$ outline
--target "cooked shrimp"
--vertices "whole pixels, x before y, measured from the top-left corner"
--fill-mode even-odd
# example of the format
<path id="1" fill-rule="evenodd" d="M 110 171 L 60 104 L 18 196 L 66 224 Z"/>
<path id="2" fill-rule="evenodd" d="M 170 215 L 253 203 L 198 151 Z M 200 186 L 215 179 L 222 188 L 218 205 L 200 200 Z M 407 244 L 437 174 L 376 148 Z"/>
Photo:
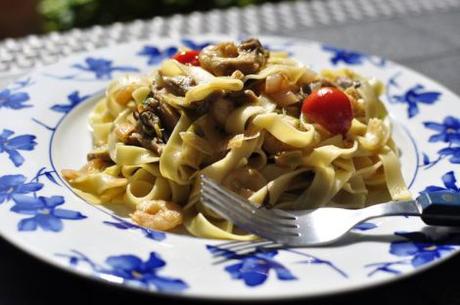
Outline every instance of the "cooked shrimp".
<path id="1" fill-rule="evenodd" d="M 79 177 L 82 174 L 79 171 L 70 169 L 65 169 L 61 170 L 61 172 L 62 176 L 68 181 L 70 181 Z"/>
<path id="2" fill-rule="evenodd" d="M 135 126 L 127 122 L 124 122 L 120 124 L 115 128 L 115 133 L 118 139 L 123 142 L 126 142 L 130 134 L 135 130 Z"/>
<path id="3" fill-rule="evenodd" d="M 140 203 L 137 207 L 136 211 L 130 215 L 135 222 L 140 225 L 151 229 L 165 231 L 170 230 L 183 223 L 183 214 L 179 205 L 175 203 L 170 201 L 158 200 L 147 200 Z"/>
<path id="4" fill-rule="evenodd" d="M 62 176 L 68 181 L 71 181 L 81 176 L 82 175 L 95 173 L 99 172 L 103 170 L 107 167 L 107 162 L 101 159 L 96 158 L 96 159 L 89 160 L 80 170 L 63 169 L 61 172 Z"/>

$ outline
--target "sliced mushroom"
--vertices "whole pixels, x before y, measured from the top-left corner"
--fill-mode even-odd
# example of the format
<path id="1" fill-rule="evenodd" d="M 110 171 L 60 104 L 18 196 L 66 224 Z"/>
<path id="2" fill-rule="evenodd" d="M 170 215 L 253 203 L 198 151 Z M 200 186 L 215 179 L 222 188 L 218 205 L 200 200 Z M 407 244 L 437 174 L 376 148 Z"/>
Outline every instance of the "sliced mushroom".
<path id="1" fill-rule="evenodd" d="M 178 113 L 174 108 L 163 102 L 160 102 L 158 98 L 153 97 L 147 99 L 145 104 L 143 108 L 135 116 L 140 123 L 141 131 L 147 135 L 153 137 L 155 136 L 162 140 L 162 141 L 167 142 L 172 132 L 180 117 Z"/>
<path id="2" fill-rule="evenodd" d="M 218 76 L 231 75 L 237 70 L 241 71 L 244 74 L 250 74 L 255 73 L 261 69 L 266 64 L 269 54 L 267 50 L 263 48 L 260 42 L 255 39 L 251 39 L 241 42 L 237 47 L 233 42 L 228 42 L 215 45 L 210 45 L 201 51 L 199 57 L 200 65 L 205 69 Z"/>
<path id="3" fill-rule="evenodd" d="M 161 122 L 161 124 L 165 129 L 165 141 L 167 141 L 173 130 L 178 121 L 179 121 L 180 117 L 176 110 L 172 107 L 165 103 L 160 103 L 159 107 L 157 112 Z"/>
<path id="4" fill-rule="evenodd" d="M 270 154 L 274 154 L 285 151 L 294 150 L 295 148 L 287 144 L 280 141 L 272 135 L 271 134 L 267 132 L 265 135 L 264 139 L 263 146 L 262 146 L 265 151 Z"/>
<path id="5" fill-rule="evenodd" d="M 288 116 L 295 117 L 299 117 L 301 112 L 301 103 L 296 103 L 298 104 L 288 106 L 283 108 L 285 112 Z"/>
<path id="6" fill-rule="evenodd" d="M 310 83 L 309 88 L 310 86 L 310 91 L 315 91 L 321 89 L 319 88 L 328 87 L 336 88 L 337 86 L 337 85 L 330 81 L 323 79 L 319 80 L 317 80 Z"/>
<path id="7" fill-rule="evenodd" d="M 103 147 L 99 147 L 95 148 L 88 153 L 87 156 L 87 160 L 90 161 L 96 159 L 98 159 L 102 161 L 111 161 L 111 159 L 108 151 L 107 146 L 101 146 Z"/>
<path id="8" fill-rule="evenodd" d="M 231 101 L 225 98 L 220 98 L 212 102 L 210 109 L 210 113 L 215 120 L 221 127 L 225 127 L 225 124 L 230 113 L 234 110 L 234 106 Z"/>
<path id="9" fill-rule="evenodd" d="M 338 87 L 339 85 L 342 89 L 346 89 L 351 87 L 355 88 L 359 88 L 361 84 L 362 83 L 358 80 L 353 80 L 350 78 L 342 76 L 343 77 L 338 77 L 336 80 Z"/>
<path id="10" fill-rule="evenodd" d="M 347 77 L 342 77 L 344 76 L 336 78 L 337 85 L 344 89 L 345 89 L 349 87 L 353 86 L 353 80 Z"/>
<path id="11" fill-rule="evenodd" d="M 161 139 L 163 138 L 163 135 L 162 130 L 160 124 L 160 119 L 153 111 L 147 110 L 140 113 L 139 116 L 143 132 L 148 135 L 157 137 Z"/>
<path id="12" fill-rule="evenodd" d="M 185 96 L 186 92 L 192 87 L 196 85 L 196 84 L 192 77 L 188 76 L 179 75 L 177 76 L 170 77 L 164 76 L 161 78 L 162 82 L 161 85 L 165 87 L 167 91 L 177 96 Z"/>
<path id="13" fill-rule="evenodd" d="M 160 156 L 164 148 L 165 144 L 155 137 L 148 137 L 139 133 L 135 132 L 130 135 L 127 140 L 126 144 L 130 145 L 141 146 L 154 152 Z"/>
<path id="14" fill-rule="evenodd" d="M 257 95 L 252 90 L 246 89 L 246 90 L 228 93 L 226 96 L 238 105 L 240 105 L 248 103 L 255 103 L 259 100 L 258 99 Z"/>
<path id="15" fill-rule="evenodd" d="M 302 152 L 298 150 L 293 150 L 295 151 L 283 151 L 275 155 L 275 164 L 276 164 L 280 167 L 285 167 L 293 169 L 301 165 L 302 163 Z"/>

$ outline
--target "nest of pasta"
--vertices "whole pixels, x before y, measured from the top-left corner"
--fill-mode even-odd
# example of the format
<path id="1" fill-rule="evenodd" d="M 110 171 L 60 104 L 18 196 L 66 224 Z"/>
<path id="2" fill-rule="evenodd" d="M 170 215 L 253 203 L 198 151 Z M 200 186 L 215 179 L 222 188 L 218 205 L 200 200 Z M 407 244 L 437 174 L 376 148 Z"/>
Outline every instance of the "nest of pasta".
<path id="1" fill-rule="evenodd" d="M 397 148 L 391 136 L 391 125 L 384 106 L 378 98 L 383 88 L 378 81 L 367 79 L 347 69 L 316 73 L 283 52 L 272 52 L 264 48 L 258 40 L 252 39 L 240 43 L 228 42 L 208 46 L 201 51 L 182 50 L 175 56 L 162 62 L 161 66 L 148 75 L 127 75 L 112 82 L 91 113 L 89 118 L 94 144 L 86 165 L 79 170 L 63 170 L 63 175 L 74 189 L 90 202 L 109 205 L 114 203 L 123 204 L 131 210 L 131 218 L 140 225 L 157 230 L 171 230 L 182 225 L 194 236 L 246 240 L 255 237 L 238 231 L 233 225 L 202 205 L 199 200 L 199 175 L 205 174 L 258 206 L 275 207 L 285 209 L 309 209 L 327 206 L 358 208 L 390 199 L 399 200 L 410 197 L 401 175 Z M 324 88 L 338 92 L 344 96 L 350 108 L 347 124 L 333 122 L 335 108 L 325 105 L 328 113 L 322 121 L 305 110 L 305 103 Z M 330 126 L 346 126 L 337 129 Z"/>

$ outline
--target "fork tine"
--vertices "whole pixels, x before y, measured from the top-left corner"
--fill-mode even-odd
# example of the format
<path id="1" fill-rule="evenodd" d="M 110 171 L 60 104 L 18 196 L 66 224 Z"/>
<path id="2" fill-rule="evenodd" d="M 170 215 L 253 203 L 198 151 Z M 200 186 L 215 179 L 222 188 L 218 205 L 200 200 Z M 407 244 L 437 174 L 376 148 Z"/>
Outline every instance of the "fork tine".
<path id="1" fill-rule="evenodd" d="M 246 241 L 233 244 L 234 245 L 225 246 L 225 244 L 216 246 L 219 248 L 212 256 L 212 257 L 216 257 L 221 256 L 224 251 L 232 251 L 238 254 L 242 251 L 242 250 L 259 246 L 262 246 L 268 243 L 273 243 L 273 241 L 271 241 L 264 239 L 257 239 L 259 240 L 250 241 Z"/>
<path id="2" fill-rule="evenodd" d="M 233 240 L 229 240 L 229 241 L 221 243 L 217 246 L 221 249 L 231 249 L 231 248 L 239 245 L 243 243 L 246 244 L 246 243 L 250 243 L 252 241 L 245 241 Z M 216 246 L 218 245 L 213 245 Z"/>
<path id="3" fill-rule="evenodd" d="M 238 196 L 232 193 L 221 188 L 219 185 L 207 178 L 202 180 L 202 184 L 201 184 L 203 192 L 212 192 L 216 196 L 222 198 L 223 200 L 227 200 L 238 203 L 238 205 L 233 205 L 236 207 L 245 209 L 248 213 L 255 214 L 257 213 L 260 218 L 268 222 L 269 225 L 278 224 L 284 226 L 289 226 L 296 227 L 294 221 L 296 218 L 291 216 L 285 217 L 282 216 L 278 213 L 272 213 L 269 211 L 252 206 L 252 204 L 247 201 L 242 199 Z"/>
<path id="4" fill-rule="evenodd" d="M 238 226 L 243 227 L 247 227 L 248 221 L 249 223 L 249 218 L 246 216 L 241 216 L 233 210 L 226 207 L 206 196 L 203 196 L 202 201 L 204 204 L 210 208 L 223 217 L 230 220 L 233 223 Z"/>
<path id="5" fill-rule="evenodd" d="M 270 240 L 278 241 L 292 237 L 297 237 L 293 234 L 286 234 L 280 230 L 275 230 L 271 228 L 267 228 L 265 225 L 261 225 L 253 222 L 249 219 L 241 215 L 236 214 L 232 214 L 233 211 L 226 209 L 222 209 L 222 207 L 213 206 L 211 205 L 207 205 L 214 209 L 214 210 L 225 218 L 229 219 L 237 226 L 247 231 L 255 234 L 263 238 Z"/>
<path id="6" fill-rule="evenodd" d="M 256 216 L 247 212 L 246 210 L 237 207 L 237 205 L 232 206 L 228 204 L 224 204 L 225 200 L 220 199 L 213 193 L 207 193 L 207 191 L 203 191 L 203 201 L 206 205 L 219 212 L 228 218 L 234 223 L 241 226 L 241 225 L 246 226 L 249 224 L 257 225 L 263 228 L 268 228 L 273 226 L 273 222 L 272 224 L 260 219 Z"/>
<path id="7" fill-rule="evenodd" d="M 256 234 L 262 237 L 272 240 L 278 240 L 283 237 L 291 237 L 299 235 L 293 228 L 287 227 L 274 227 L 273 223 L 269 225 L 256 217 L 251 217 L 245 210 L 237 209 L 227 204 L 227 205 L 218 200 L 215 200 L 215 195 L 207 196 L 207 193 L 203 193 L 203 203 L 211 208 L 226 218 L 228 218 L 235 224 L 240 227 Z"/>
<path id="8" fill-rule="evenodd" d="M 202 175 L 202 188 L 201 190 L 202 202 L 207 205 L 226 218 L 230 218 L 234 224 L 253 233 L 271 240 L 280 240 L 280 238 L 288 239 L 299 236 L 297 224 L 290 219 L 288 223 L 283 223 L 271 214 L 269 219 L 260 218 L 260 210 L 247 203 L 236 195 L 226 196 L 230 193 L 222 190 L 221 190 L 219 185 Z M 229 200 L 230 202 L 237 201 L 239 204 L 228 204 Z"/>
<path id="9" fill-rule="evenodd" d="M 220 196 L 221 194 L 214 189 L 210 189 L 204 188 L 202 192 L 203 192 L 203 196 L 207 196 L 209 198 L 213 201 L 219 201 L 219 205 L 221 203 L 226 206 L 225 209 L 229 208 L 228 205 L 233 210 L 238 213 L 244 214 L 248 219 L 252 219 L 257 222 L 262 223 L 266 226 L 278 225 L 284 227 L 285 225 L 279 222 L 278 222 L 276 218 L 272 219 L 268 219 L 262 216 L 255 210 L 246 208 L 239 203 L 234 203 L 231 199 Z M 290 225 L 286 225 L 286 227 L 294 227 Z"/>
<path id="10" fill-rule="evenodd" d="M 201 187 L 209 187 L 218 191 L 235 201 L 242 202 L 246 202 L 246 200 L 242 200 L 240 196 L 226 190 L 214 181 L 206 176 L 201 174 Z M 273 214 L 276 214 L 280 218 L 294 220 L 296 219 L 296 216 L 289 213 L 290 212 L 280 210 L 278 209 L 274 209 L 270 211 L 263 209 L 257 208 L 251 205 L 245 205 L 253 209 L 257 209 L 263 214 L 268 217 L 273 217 Z"/>
<path id="11" fill-rule="evenodd" d="M 250 252 L 259 247 L 263 247 L 263 248 L 275 245 L 279 245 L 277 243 L 271 240 L 267 240 L 263 239 L 257 242 L 253 242 L 245 245 L 241 245 L 240 247 L 232 249 L 232 251 L 236 252 L 238 254 L 242 254 Z"/>
<path id="12" fill-rule="evenodd" d="M 203 197 L 207 197 L 208 201 L 213 201 L 227 209 L 234 211 L 234 213 L 242 214 L 248 219 L 252 222 L 256 222 L 264 226 L 273 227 L 273 225 L 283 229 L 290 228 L 298 228 L 295 224 L 290 222 L 286 223 L 279 221 L 276 216 L 268 219 L 263 216 L 259 215 L 258 209 L 245 208 L 243 205 L 247 205 L 246 203 L 234 204 L 224 204 L 224 202 L 229 202 L 229 198 L 221 198 L 222 193 L 217 192 L 215 189 L 210 189 L 205 187 L 202 189 Z"/>
<path id="13" fill-rule="evenodd" d="M 290 211 L 283 210 L 276 208 L 272 208 L 267 211 L 269 211 L 274 214 L 281 218 L 289 219 L 294 220 L 298 219 L 296 218 L 298 217 L 294 215 L 289 212 Z"/>

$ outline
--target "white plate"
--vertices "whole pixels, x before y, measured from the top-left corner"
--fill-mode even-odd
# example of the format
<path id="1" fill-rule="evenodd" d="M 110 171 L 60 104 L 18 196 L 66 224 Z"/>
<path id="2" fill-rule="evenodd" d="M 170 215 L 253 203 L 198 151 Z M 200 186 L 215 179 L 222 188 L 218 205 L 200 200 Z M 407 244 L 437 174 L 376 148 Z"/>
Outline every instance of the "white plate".
<path id="1" fill-rule="evenodd" d="M 175 48 L 184 44 L 197 49 L 207 42 L 233 39 L 231 37 L 201 36 L 186 41 L 179 39 L 159 39 L 116 46 L 73 57 L 35 72 L 0 91 L 0 232 L 3 237 L 30 253 L 54 265 L 96 279 L 153 292 L 193 297 L 228 299 L 267 299 L 301 297 L 328 294 L 360 288 L 393 280 L 434 264 L 458 251 L 458 236 L 439 229 L 427 228 L 418 218 L 392 217 L 378 219 L 360 226 L 339 243 L 326 247 L 275 250 L 256 248 L 245 254 L 222 241 L 201 239 L 188 236 L 150 231 L 133 225 L 127 218 L 114 217 L 109 210 L 92 206 L 75 195 L 59 176 L 60 169 L 81 167 L 91 143 L 87 122 L 88 113 L 111 78 L 127 71 L 149 72 L 157 63 L 175 52 Z M 383 99 L 395 122 L 394 136 L 402 152 L 402 172 L 414 196 L 430 186 L 458 191 L 455 175 L 459 176 L 460 148 L 460 99 L 447 89 L 423 76 L 394 63 L 360 53 L 325 46 L 318 43 L 272 37 L 260 39 L 272 49 L 284 49 L 313 69 L 350 67 L 366 76 L 375 77 L 386 83 L 387 91 Z"/>

